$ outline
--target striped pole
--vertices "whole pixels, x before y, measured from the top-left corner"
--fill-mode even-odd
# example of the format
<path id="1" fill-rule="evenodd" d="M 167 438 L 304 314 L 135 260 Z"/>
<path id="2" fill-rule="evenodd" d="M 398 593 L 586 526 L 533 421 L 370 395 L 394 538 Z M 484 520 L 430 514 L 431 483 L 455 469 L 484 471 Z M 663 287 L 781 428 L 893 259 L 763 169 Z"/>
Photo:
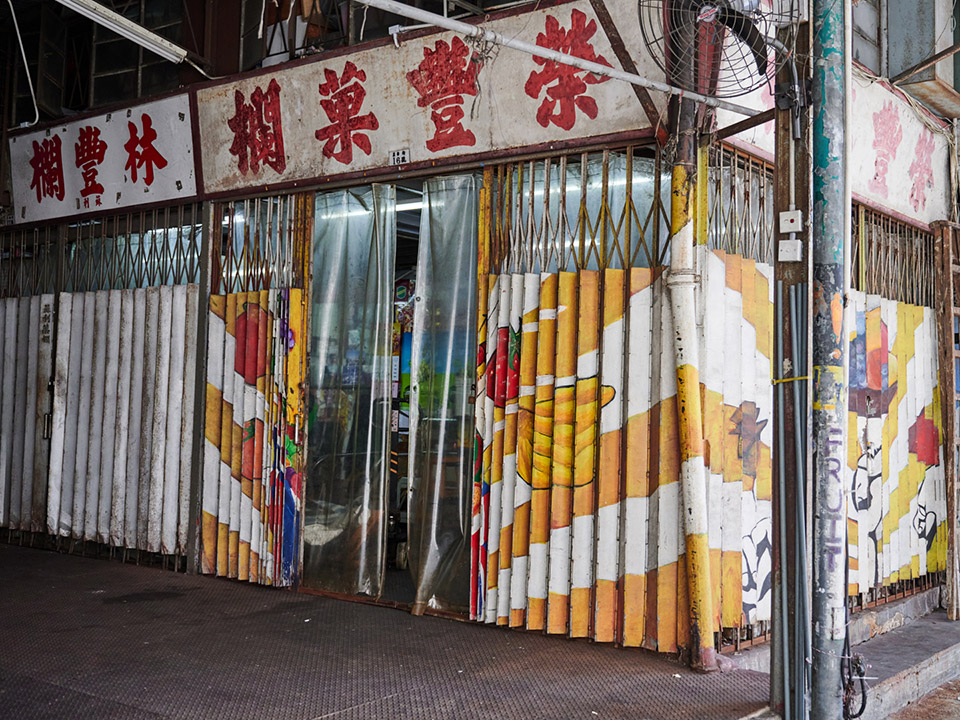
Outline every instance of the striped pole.
<path id="1" fill-rule="evenodd" d="M 692 668 L 704 671 L 717 669 L 713 637 L 713 604 L 708 529 L 706 474 L 704 462 L 704 441 L 700 391 L 698 338 L 695 308 L 696 273 L 695 266 L 694 207 L 696 172 L 696 107 L 689 99 L 673 103 L 679 120 L 677 153 L 672 176 L 671 231 L 671 264 L 667 284 L 669 288 L 674 329 L 677 387 L 677 411 L 680 447 L 680 480 L 684 523 L 687 587 L 689 595 L 689 639 Z"/>
<path id="2" fill-rule="evenodd" d="M 550 500 L 549 574 L 548 578 L 547 633 L 552 634 L 566 633 L 569 627 L 571 529 L 573 502 L 577 356 L 578 274 L 573 272 L 560 272 L 558 284 L 558 297 L 555 383 L 553 412 L 552 481 Z"/>

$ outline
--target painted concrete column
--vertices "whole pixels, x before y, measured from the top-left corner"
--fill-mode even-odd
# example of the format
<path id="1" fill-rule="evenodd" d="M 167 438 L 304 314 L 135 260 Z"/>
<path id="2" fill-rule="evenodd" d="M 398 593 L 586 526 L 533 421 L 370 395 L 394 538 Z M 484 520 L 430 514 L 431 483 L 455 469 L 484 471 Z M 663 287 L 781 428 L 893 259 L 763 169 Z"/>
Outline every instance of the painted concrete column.
<path id="1" fill-rule="evenodd" d="M 674 327 L 674 345 L 677 369 L 677 404 L 681 461 L 680 480 L 682 494 L 688 588 L 690 605 L 691 667 L 708 672 L 717 668 L 713 632 L 713 603 L 708 538 L 706 475 L 704 461 L 704 438 L 698 363 L 699 358 L 695 303 L 696 284 L 694 214 L 695 210 L 697 159 L 696 107 L 690 99 L 678 102 L 677 143 L 672 175 L 671 228 L 671 260 L 667 284 L 669 288 Z"/>
<path id="2" fill-rule="evenodd" d="M 844 322 L 846 268 L 845 253 L 850 214 L 845 175 L 845 21 L 849 19 L 849 1 L 814 0 L 813 91 L 813 314 L 812 319 L 814 496 L 812 632 L 813 638 L 811 715 L 821 720 L 841 719 L 843 715 L 841 665 L 846 627 L 846 495 L 842 474 L 846 459 L 847 392 L 845 371 L 847 344 Z"/>

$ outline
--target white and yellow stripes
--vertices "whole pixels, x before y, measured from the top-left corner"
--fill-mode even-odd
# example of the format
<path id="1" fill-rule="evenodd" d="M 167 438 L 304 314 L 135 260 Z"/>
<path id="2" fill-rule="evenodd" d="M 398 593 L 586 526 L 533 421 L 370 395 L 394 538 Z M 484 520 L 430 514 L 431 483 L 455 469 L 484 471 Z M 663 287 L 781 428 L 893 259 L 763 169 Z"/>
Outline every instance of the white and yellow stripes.
<path id="1" fill-rule="evenodd" d="M 478 569 L 473 580 L 483 591 L 485 621 L 672 652 L 689 645 L 688 546 L 681 517 L 683 460 L 679 438 L 673 314 L 660 271 L 639 269 L 545 273 L 534 279 L 508 274 L 480 278 L 488 293 L 484 379 L 485 393 L 479 474 L 484 489 L 475 517 L 487 551 L 486 578 Z M 748 616 L 769 620 L 769 577 L 760 577 L 750 607 L 743 606 L 743 577 L 770 571 L 764 544 L 750 534 L 769 516 L 769 503 L 755 497 L 769 486 L 770 458 L 766 428 L 772 409 L 770 348 L 772 319 L 768 268 L 747 265 L 720 253 L 701 252 L 700 292 L 709 294 L 709 305 L 701 309 L 700 342 L 717 343 L 718 352 L 703 357 L 704 379 L 680 372 L 681 380 L 694 386 L 707 432 L 702 450 L 685 471 L 703 473 L 710 497 L 699 554 L 710 567 L 713 599 L 705 631 L 744 625 Z M 752 529 L 741 532 L 741 514 L 745 503 L 753 513 Z M 509 422 L 515 397 L 518 417 L 515 451 Z M 746 462 L 752 476 L 744 489 L 742 447 L 750 450 Z M 740 366 L 744 338 L 754 343 L 748 362 Z M 511 361 L 519 364 L 519 385 L 511 386 Z M 752 399 L 748 408 L 741 407 L 745 385 Z M 508 564 L 504 527 L 510 527 Z M 529 507 L 523 493 L 529 471 Z M 515 293 L 523 293 L 519 319 Z M 751 289 L 746 300 L 740 293 L 746 283 Z"/>
<path id="2" fill-rule="evenodd" d="M 296 573 L 299 548 L 300 458 L 298 425 L 302 417 L 300 387 L 304 378 L 302 290 L 278 289 L 211 296 L 209 309 L 201 533 L 201 572 L 262 584 L 289 585 Z"/>

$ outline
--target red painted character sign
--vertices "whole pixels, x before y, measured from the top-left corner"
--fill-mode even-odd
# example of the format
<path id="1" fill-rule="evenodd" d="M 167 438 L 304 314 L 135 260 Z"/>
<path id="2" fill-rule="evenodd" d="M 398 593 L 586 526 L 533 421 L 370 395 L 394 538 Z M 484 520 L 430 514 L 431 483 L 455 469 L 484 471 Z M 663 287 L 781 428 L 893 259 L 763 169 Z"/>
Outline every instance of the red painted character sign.
<path id="1" fill-rule="evenodd" d="M 596 101 L 586 93 L 588 86 L 605 82 L 610 78 L 597 76 L 565 64 L 534 56 L 533 61 L 544 69 L 531 73 L 525 85 L 525 94 L 535 99 L 545 94 L 536 116 L 538 123 L 545 128 L 550 122 L 565 130 L 570 130 L 574 127 L 577 108 L 592 120 L 598 116 L 598 107 Z M 581 10 L 572 10 L 570 30 L 566 30 L 553 15 L 546 18 L 545 31 L 537 36 L 537 45 L 610 67 L 609 62 L 594 50 L 591 40 L 598 28 L 594 20 L 587 21 L 587 17 Z"/>
<path id="2" fill-rule="evenodd" d="M 42 142 L 32 141 L 33 155 L 30 162 L 33 172 L 33 176 L 30 188 L 35 189 L 38 204 L 46 197 L 56 198 L 59 202 L 63 200 L 65 191 L 62 161 L 61 140 L 59 135 L 55 134 L 50 138 L 44 138 Z"/>
<path id="3" fill-rule="evenodd" d="M 130 171 L 131 181 L 136 183 L 138 179 L 138 168 L 144 168 L 143 179 L 147 186 L 152 185 L 154 178 L 154 167 L 161 169 L 167 166 L 167 161 L 156 149 L 153 144 L 158 135 L 152 126 L 152 117 L 147 114 L 141 114 L 142 134 L 138 135 L 135 123 L 128 121 L 129 139 L 123 146 L 128 155 L 127 161 L 124 169 Z"/>
<path id="4" fill-rule="evenodd" d="M 426 45 L 423 50 L 424 58 L 416 69 L 406 74 L 407 79 L 420 96 L 418 107 L 432 107 L 431 119 L 435 127 L 434 137 L 426 141 L 426 148 L 433 152 L 457 146 L 474 146 L 476 141 L 474 134 L 463 126 L 464 112 L 462 107 L 465 95 L 477 96 L 477 76 L 482 64 L 469 55 L 469 49 L 459 37 L 454 37 L 450 44 L 439 39 L 432 50 Z"/>
<path id="5" fill-rule="evenodd" d="M 83 183 L 80 194 L 84 199 L 85 206 L 89 206 L 88 196 L 97 194 L 96 205 L 101 205 L 99 196 L 105 191 L 102 185 L 98 180 L 99 166 L 103 163 L 108 145 L 101 137 L 101 130 L 97 127 L 89 125 L 79 128 L 77 141 L 74 145 L 75 155 L 75 167 L 81 171 Z"/>
<path id="6" fill-rule="evenodd" d="M 328 69 L 324 71 L 325 81 L 319 85 L 319 92 L 322 97 L 320 103 L 331 124 L 315 131 L 315 138 L 324 142 L 322 150 L 324 157 L 335 159 L 344 164 L 350 164 L 353 159 L 353 144 L 369 155 L 372 149 L 370 137 L 362 131 L 379 129 L 379 123 L 373 112 L 359 115 L 367 93 L 361 83 L 366 81 L 366 74 L 353 63 L 347 61 L 343 72 L 339 77 L 335 71 Z"/>
<path id="7" fill-rule="evenodd" d="M 261 164 L 271 167 L 278 173 L 283 173 L 286 167 L 282 127 L 280 98 L 281 88 L 276 79 L 271 79 L 265 92 L 258 86 L 250 96 L 250 102 L 246 103 L 244 95 L 239 90 L 235 90 L 235 115 L 227 121 L 228 126 L 235 136 L 229 152 L 238 158 L 237 165 L 241 173 L 245 175 L 249 171 L 255 174 L 259 173 Z"/>

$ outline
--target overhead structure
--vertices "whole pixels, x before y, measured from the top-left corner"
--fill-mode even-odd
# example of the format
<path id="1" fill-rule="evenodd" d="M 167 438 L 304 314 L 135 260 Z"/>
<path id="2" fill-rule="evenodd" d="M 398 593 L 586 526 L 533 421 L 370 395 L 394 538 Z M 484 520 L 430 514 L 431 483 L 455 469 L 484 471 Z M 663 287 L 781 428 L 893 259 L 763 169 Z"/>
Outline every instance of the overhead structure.
<path id="1" fill-rule="evenodd" d="M 90 19 L 94 22 L 152 52 L 170 62 L 178 64 L 187 60 L 188 51 L 99 3 L 94 0 L 56 0 L 62 5 Z"/>

